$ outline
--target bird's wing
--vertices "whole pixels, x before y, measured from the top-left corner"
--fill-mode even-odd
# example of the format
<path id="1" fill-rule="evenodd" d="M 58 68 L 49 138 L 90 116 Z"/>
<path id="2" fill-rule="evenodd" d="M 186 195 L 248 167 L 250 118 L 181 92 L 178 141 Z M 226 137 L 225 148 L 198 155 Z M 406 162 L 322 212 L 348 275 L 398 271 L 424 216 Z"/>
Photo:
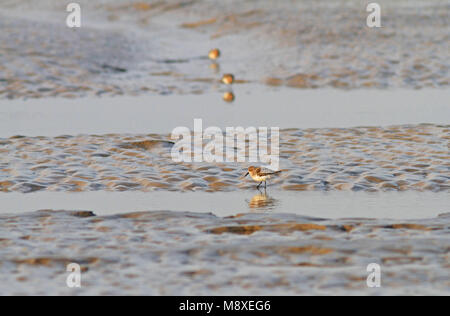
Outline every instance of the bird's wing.
<path id="1" fill-rule="evenodd" d="M 265 176 L 274 175 L 282 172 L 281 170 L 277 171 L 269 170 L 271 169 L 262 168 L 261 173 L 260 171 L 260 176 Z"/>

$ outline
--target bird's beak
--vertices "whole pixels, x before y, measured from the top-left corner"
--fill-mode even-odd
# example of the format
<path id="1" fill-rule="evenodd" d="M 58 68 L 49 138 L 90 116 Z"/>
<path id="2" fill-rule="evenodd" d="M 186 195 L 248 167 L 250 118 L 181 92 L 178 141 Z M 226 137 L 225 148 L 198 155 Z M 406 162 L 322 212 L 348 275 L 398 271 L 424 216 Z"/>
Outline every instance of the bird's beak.
<path id="1" fill-rule="evenodd" d="M 244 176 L 243 178 L 247 177 L 249 174 L 249 172 L 247 172 Z"/>

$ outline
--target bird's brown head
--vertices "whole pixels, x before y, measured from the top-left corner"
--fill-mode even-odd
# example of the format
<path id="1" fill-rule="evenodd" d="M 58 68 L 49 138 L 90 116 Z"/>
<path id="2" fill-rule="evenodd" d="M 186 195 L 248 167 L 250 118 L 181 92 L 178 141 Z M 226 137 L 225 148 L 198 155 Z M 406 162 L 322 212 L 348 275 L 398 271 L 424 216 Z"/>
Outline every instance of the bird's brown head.
<path id="1" fill-rule="evenodd" d="M 257 168 L 253 166 L 250 166 L 248 169 L 248 171 L 246 175 L 244 176 L 252 175 L 252 176 L 261 172 L 261 168 Z"/>
<path id="2" fill-rule="evenodd" d="M 248 171 L 245 175 L 244 177 L 246 177 L 250 174 L 253 174 L 255 170 L 255 167 L 251 166 L 248 168 Z"/>

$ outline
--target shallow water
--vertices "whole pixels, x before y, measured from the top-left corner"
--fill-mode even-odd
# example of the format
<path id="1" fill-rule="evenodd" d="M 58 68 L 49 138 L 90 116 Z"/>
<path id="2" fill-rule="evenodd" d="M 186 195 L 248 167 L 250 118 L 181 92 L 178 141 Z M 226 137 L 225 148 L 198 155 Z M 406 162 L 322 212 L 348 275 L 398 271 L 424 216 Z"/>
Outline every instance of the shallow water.
<path id="1" fill-rule="evenodd" d="M 450 211 L 450 207 L 448 203 L 448 193 L 418 192 L 382 192 L 376 193 L 331 191 L 327 192 L 309 191 L 300 193 L 268 188 L 267 190 L 241 191 L 207 193 L 203 192 L 186 192 L 182 193 L 163 191 L 147 193 L 141 192 L 126 192 L 114 193 L 101 191 L 77 193 L 45 192 L 39 192 L 27 194 L 13 193 L 0 195 L 0 214 L 10 214 L 19 215 L 31 209 L 47 209 L 62 210 L 66 209 L 89 210 L 95 209 L 95 213 L 102 216 L 126 213 L 130 211 L 154 211 L 169 210 L 179 212 L 188 212 L 192 210 L 204 213 L 211 213 L 220 217 L 232 216 L 243 213 L 292 214 L 303 216 L 317 217 L 333 219 L 352 218 L 383 219 L 417 219 L 433 218 Z"/>

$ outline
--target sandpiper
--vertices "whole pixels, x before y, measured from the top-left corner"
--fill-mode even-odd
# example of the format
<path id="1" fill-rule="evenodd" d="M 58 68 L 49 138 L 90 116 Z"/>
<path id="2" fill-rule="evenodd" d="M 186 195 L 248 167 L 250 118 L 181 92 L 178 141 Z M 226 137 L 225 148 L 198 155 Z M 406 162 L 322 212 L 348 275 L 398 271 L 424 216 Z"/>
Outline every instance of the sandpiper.
<path id="1" fill-rule="evenodd" d="M 235 80 L 234 75 L 230 74 L 224 74 L 221 81 L 225 84 L 229 85 L 233 83 Z"/>
<path id="2" fill-rule="evenodd" d="M 223 100 L 230 103 L 234 101 L 235 100 L 235 96 L 233 92 L 225 92 L 223 96 Z"/>
<path id="3" fill-rule="evenodd" d="M 250 166 L 247 173 L 245 174 L 244 178 L 249 175 L 250 175 L 252 179 L 256 182 L 259 182 L 257 189 L 261 186 L 264 181 L 265 187 L 267 187 L 267 180 L 271 178 L 271 176 L 275 175 L 280 173 L 282 171 L 276 171 L 262 170 L 261 168 L 257 168 L 253 166 Z"/>
<path id="4" fill-rule="evenodd" d="M 220 50 L 216 48 L 217 49 L 213 49 L 209 51 L 208 56 L 211 60 L 215 60 L 219 58 L 221 54 Z"/>

